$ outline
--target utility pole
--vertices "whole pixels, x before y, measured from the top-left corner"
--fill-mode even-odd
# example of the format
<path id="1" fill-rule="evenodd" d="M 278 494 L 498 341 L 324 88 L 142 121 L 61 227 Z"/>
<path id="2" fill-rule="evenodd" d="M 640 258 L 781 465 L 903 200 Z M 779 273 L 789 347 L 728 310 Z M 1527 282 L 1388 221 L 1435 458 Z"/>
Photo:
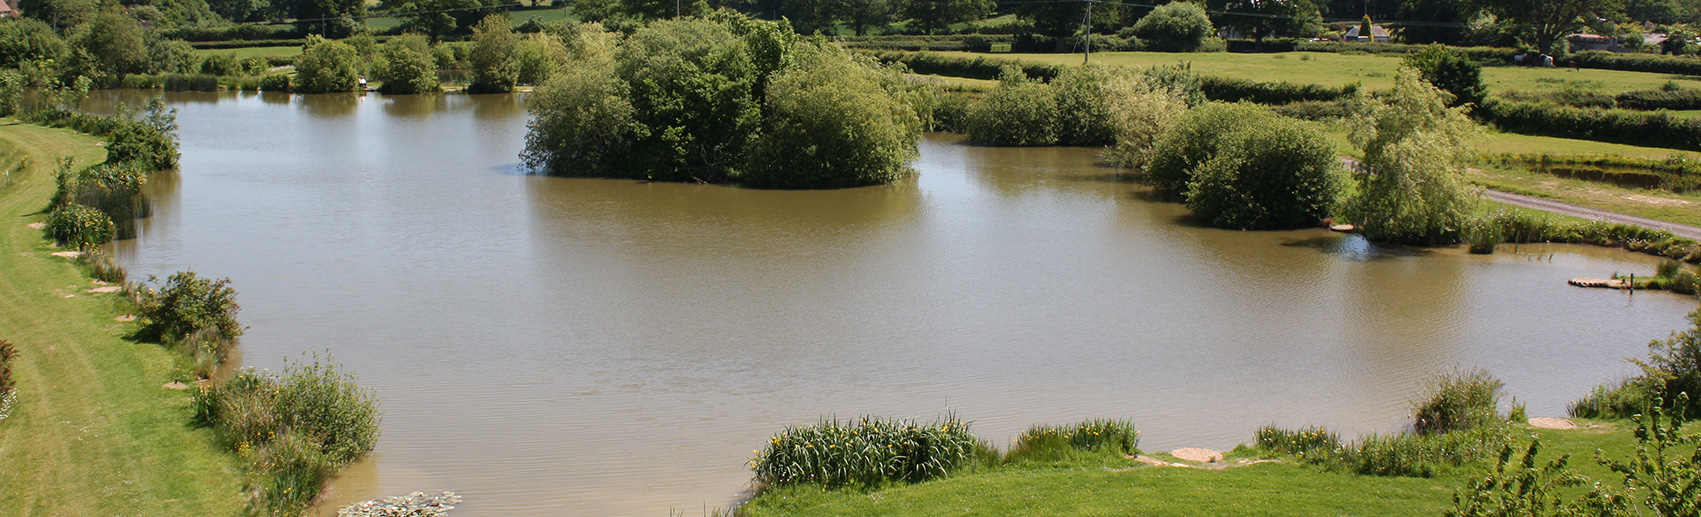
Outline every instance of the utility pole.
<path id="1" fill-rule="evenodd" d="M 681 17 L 682 10 L 681 5 L 682 0 L 676 0 L 676 18 Z"/>
<path id="2" fill-rule="evenodd" d="M 1087 65 L 1090 60 L 1091 38 L 1091 31 L 1092 9 L 1097 0 L 1086 0 L 1086 6 L 1084 27 L 1085 40 L 1083 66 Z"/>

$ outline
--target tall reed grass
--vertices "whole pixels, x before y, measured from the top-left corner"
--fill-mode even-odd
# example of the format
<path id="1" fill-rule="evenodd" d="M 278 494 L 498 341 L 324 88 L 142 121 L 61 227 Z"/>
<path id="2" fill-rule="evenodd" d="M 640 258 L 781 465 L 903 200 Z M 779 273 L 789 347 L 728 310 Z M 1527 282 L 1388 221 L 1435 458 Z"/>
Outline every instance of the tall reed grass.
<path id="1" fill-rule="evenodd" d="M 908 420 L 890 420 L 866 416 L 854 421 L 825 420 L 813 425 L 788 428 L 770 439 L 769 444 L 750 462 L 758 483 L 766 488 L 808 483 L 831 488 L 851 486 L 872 487 L 893 482 L 918 482 L 943 476 L 996 452 L 968 431 L 968 423 L 948 415 L 929 424 Z"/>
<path id="2" fill-rule="evenodd" d="M 1031 461 L 1048 462 L 1069 459 L 1082 453 L 1095 454 L 1109 453 L 1118 456 L 1138 454 L 1139 433 L 1132 422 L 1124 420 L 1093 419 L 1078 423 L 1059 426 L 1035 426 L 1020 435 L 1005 459 L 1012 462 Z"/>
<path id="3" fill-rule="evenodd" d="M 1632 225 L 1600 221 L 1566 222 L 1548 216 L 1515 211 L 1501 210 L 1480 216 L 1470 223 L 1471 227 L 1498 236 L 1499 242 L 1516 243 L 1542 242 L 1587 244 L 1620 248 L 1693 264 L 1701 264 L 1701 244 L 1694 240 L 1678 237 L 1669 232 Z"/>

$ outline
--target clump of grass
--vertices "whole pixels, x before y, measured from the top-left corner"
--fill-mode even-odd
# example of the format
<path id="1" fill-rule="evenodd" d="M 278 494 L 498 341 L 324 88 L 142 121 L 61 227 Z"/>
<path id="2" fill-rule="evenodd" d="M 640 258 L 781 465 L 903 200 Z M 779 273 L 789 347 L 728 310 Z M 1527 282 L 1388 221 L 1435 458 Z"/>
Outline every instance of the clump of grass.
<path id="1" fill-rule="evenodd" d="M 250 460 L 250 509 L 255 513 L 270 515 L 298 515 L 308 508 L 333 473 L 372 450 L 378 438 L 379 415 L 374 394 L 332 363 L 321 363 L 316 356 L 311 362 L 290 363 L 281 375 L 246 369 L 224 382 L 197 390 L 192 403 L 196 424 L 213 428 L 223 442 L 242 457 Z"/>
<path id="2" fill-rule="evenodd" d="M 764 488 L 801 484 L 814 484 L 829 488 L 852 486 L 873 487 L 892 482 L 917 482 L 942 476 L 996 452 L 969 432 L 968 424 L 948 414 L 944 419 L 924 424 L 909 420 L 891 420 L 865 416 L 855 421 L 826 420 L 813 425 L 788 428 L 770 439 L 769 445 L 750 462 L 757 481 Z"/>
<path id="3" fill-rule="evenodd" d="M 1123 455 L 1138 454 L 1139 433 L 1132 422 L 1124 420 L 1091 419 L 1078 423 L 1059 426 L 1035 426 L 1021 434 L 1007 456 L 1007 461 L 1058 461 L 1072 457 L 1082 452 L 1093 454 L 1104 453 Z"/>
<path id="4" fill-rule="evenodd" d="M 1475 370 L 1467 372 L 1446 374 L 1433 380 L 1427 397 L 1415 405 L 1413 429 L 1420 435 L 1425 436 L 1494 425 L 1502 421 L 1497 414 L 1499 395 L 1505 384 L 1484 371 Z"/>
<path id="5" fill-rule="evenodd" d="M 1465 236 L 1471 254 L 1492 254 L 1501 240 L 1499 228 L 1493 224 L 1478 220 L 1467 224 Z"/>
<path id="6" fill-rule="evenodd" d="M 1291 455 L 1304 459 L 1308 457 L 1325 456 L 1341 451 L 1342 445 L 1338 434 L 1319 427 L 1307 427 L 1295 430 L 1266 426 L 1255 432 L 1256 445 L 1266 451 Z"/>
<path id="7" fill-rule="evenodd" d="M 1359 443 L 1337 459 L 1336 464 L 1362 475 L 1421 477 L 1433 477 L 1447 467 L 1455 467 L 1493 456 L 1511 440 L 1507 427 L 1493 426 L 1425 435 L 1415 434 L 1383 435 L 1371 435 L 1361 439 Z"/>
<path id="8" fill-rule="evenodd" d="M 4 340 L 0 340 L 0 395 L 3 395 L 11 391 L 15 386 L 15 380 L 12 375 L 11 370 L 10 363 L 17 355 L 16 347 L 11 343 Z"/>
<path id="9" fill-rule="evenodd" d="M 97 280 L 110 283 L 123 283 L 127 277 L 127 273 L 122 266 L 118 265 L 111 255 L 100 249 L 90 249 L 78 256 L 78 262 L 87 267 L 91 277 Z"/>

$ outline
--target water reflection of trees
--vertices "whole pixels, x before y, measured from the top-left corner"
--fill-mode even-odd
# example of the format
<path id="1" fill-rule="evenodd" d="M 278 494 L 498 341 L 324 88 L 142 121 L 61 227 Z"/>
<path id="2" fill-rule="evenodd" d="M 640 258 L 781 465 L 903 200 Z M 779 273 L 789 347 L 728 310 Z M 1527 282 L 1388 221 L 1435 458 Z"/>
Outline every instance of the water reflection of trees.
<path id="1" fill-rule="evenodd" d="M 474 100 L 474 114 L 477 119 L 491 121 L 502 121 L 524 113 L 523 92 L 514 94 L 491 94 L 469 95 L 468 97 Z"/>
<path id="2" fill-rule="evenodd" d="M 576 246 L 590 241 L 653 252 L 731 256 L 819 256 L 837 253 L 854 254 L 893 232 L 900 222 L 916 215 L 922 199 L 912 179 L 892 185 L 834 190 L 789 191 L 745 189 L 733 187 L 601 179 L 532 177 L 527 190 L 535 229 L 550 235 L 540 242 Z"/>
<path id="3" fill-rule="evenodd" d="M 348 116 L 357 110 L 362 99 L 361 94 L 352 92 L 344 92 L 340 93 L 306 94 L 300 95 L 302 105 L 309 115 L 320 118 L 338 118 Z"/>
<path id="4" fill-rule="evenodd" d="M 385 114 L 398 117 L 407 117 L 412 118 L 429 116 L 438 112 L 448 109 L 448 102 L 446 94 L 416 94 L 412 95 L 385 95 L 377 97 L 383 101 L 381 105 Z"/>
<path id="5" fill-rule="evenodd" d="M 1055 191 L 1113 197 L 1126 189 L 1127 178 L 1119 168 L 1098 159 L 1099 148 L 1082 147 L 983 147 L 960 142 L 953 145 L 968 146 L 974 148 L 963 156 L 973 179 L 1004 194 L 1021 194 L 1039 191 Z"/>

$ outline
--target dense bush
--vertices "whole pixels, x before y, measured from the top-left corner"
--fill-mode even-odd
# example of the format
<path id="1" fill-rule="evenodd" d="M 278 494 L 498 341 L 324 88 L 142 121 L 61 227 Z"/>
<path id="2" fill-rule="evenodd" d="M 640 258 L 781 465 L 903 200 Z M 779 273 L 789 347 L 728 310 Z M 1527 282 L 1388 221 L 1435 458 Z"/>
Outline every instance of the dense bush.
<path id="1" fill-rule="evenodd" d="M 1144 180 L 1161 193 L 1179 195 L 1186 191 L 1196 169 L 1216 155 L 1222 140 L 1236 129 L 1247 125 L 1266 124 L 1277 116 L 1267 108 L 1247 103 L 1227 104 L 1218 103 L 1201 106 L 1188 111 L 1154 146 L 1150 161 L 1145 170 Z"/>
<path id="2" fill-rule="evenodd" d="M 135 115 L 125 113 L 118 117 L 110 117 L 110 129 L 97 133 L 109 137 L 107 161 L 117 163 L 134 162 L 152 170 L 177 168 L 179 156 L 177 138 L 176 109 L 167 109 L 159 98 L 149 100 L 142 113 Z"/>
<path id="3" fill-rule="evenodd" d="M 559 38 L 545 34 L 534 34 L 528 37 L 518 40 L 514 48 L 513 58 L 515 62 L 517 83 L 522 84 L 536 85 L 544 82 L 563 68 L 568 60 L 568 51 Z"/>
<path id="4" fill-rule="evenodd" d="M 375 78 L 382 83 L 379 90 L 387 94 L 414 94 L 440 91 L 440 87 L 437 79 L 435 63 L 429 52 L 425 39 L 420 36 L 403 36 L 394 38 L 384 44 L 380 53 L 380 66 L 375 66 Z M 260 87 L 265 90 L 265 84 Z"/>
<path id="5" fill-rule="evenodd" d="M 518 38 L 512 33 L 510 20 L 506 15 L 496 14 L 485 17 L 473 29 L 474 46 L 469 60 L 472 68 L 472 79 L 467 88 L 468 93 L 503 93 L 512 91 L 519 80 L 519 65 L 514 56 Z"/>
<path id="6" fill-rule="evenodd" d="M 55 194 L 53 200 L 54 206 L 73 203 L 99 210 L 115 223 L 147 215 L 147 209 L 141 197 L 141 190 L 146 181 L 146 171 L 133 162 L 107 162 L 86 168 L 74 174 L 62 173 L 62 178 L 56 178 L 59 190 Z M 129 238 L 125 235 L 114 235 L 119 238 Z"/>
<path id="7" fill-rule="evenodd" d="M 1198 51 L 1215 32 L 1210 19 L 1200 5 L 1192 2 L 1171 2 L 1156 8 L 1133 25 L 1132 32 L 1149 50 L 1179 52 Z"/>
<path id="8" fill-rule="evenodd" d="M 949 417 L 928 424 L 864 417 L 855 422 L 830 420 L 804 427 L 790 427 L 770 439 L 769 443 L 751 462 L 757 482 L 763 486 L 776 487 L 799 484 L 816 484 L 825 487 L 873 487 L 892 482 L 914 483 L 940 477 L 995 452 L 969 432 L 967 423 Z"/>
<path id="9" fill-rule="evenodd" d="M 1317 84 L 1297 84 L 1285 82 L 1258 82 L 1246 79 L 1215 77 L 1200 77 L 1200 87 L 1206 98 L 1216 101 L 1229 102 L 1247 101 L 1260 104 L 1283 104 L 1308 101 L 1333 101 L 1352 97 L 1359 89 L 1358 83 L 1353 83 L 1340 87 L 1330 87 Z"/>
<path id="10" fill-rule="evenodd" d="M 1449 106 L 1476 105 L 1481 104 L 1486 93 L 1481 77 L 1481 65 L 1439 44 L 1433 44 L 1423 50 L 1405 55 L 1403 65 L 1418 71 L 1424 80 L 1451 95 Z"/>
<path id="11" fill-rule="evenodd" d="M 1329 215 L 1343 184 L 1341 166 L 1331 141 L 1321 129 L 1288 119 L 1259 117 L 1244 122 L 1227 134 L 1218 136 L 1218 144 L 1207 160 L 1198 165 L 1187 184 L 1186 203 L 1200 219 L 1215 227 L 1248 230 L 1274 229 L 1314 226 Z"/>
<path id="12" fill-rule="evenodd" d="M 45 22 L 30 17 L 0 22 L 0 69 L 15 69 L 27 62 L 43 62 L 62 59 L 69 49 L 65 41 Z"/>
<path id="13" fill-rule="evenodd" d="M 251 482 L 251 510 L 262 514 L 285 515 L 299 514 L 311 504 L 333 472 L 371 451 L 377 442 L 379 414 L 372 391 L 359 387 L 353 378 L 333 364 L 323 364 L 316 359 L 310 363 L 289 364 L 281 375 L 245 370 L 226 381 L 198 389 L 192 403 L 197 424 L 211 428 L 235 451 L 255 459 L 257 479 Z"/>
<path id="14" fill-rule="evenodd" d="M 1360 227 L 1362 234 L 1374 240 L 1435 244 L 1456 242 L 1480 196 L 1468 183 L 1464 175 L 1472 141 L 1481 133 L 1477 125 L 1466 117 L 1462 108 L 1448 108 L 1444 93 L 1423 80 L 1409 68 L 1400 69 L 1395 88 L 1382 99 L 1361 98 L 1356 107 L 1349 138 L 1364 154 L 1356 194 L 1344 202 L 1344 215 Z"/>
<path id="15" fill-rule="evenodd" d="M 1114 143 L 1106 154 L 1121 166 L 1144 170 L 1157 143 L 1180 119 L 1187 110 L 1189 93 L 1197 95 L 1196 83 L 1185 80 L 1194 76 L 1176 73 L 1175 67 L 1154 67 L 1141 74 L 1113 74 L 1105 88 L 1109 90 L 1107 105 L 1114 136 Z"/>
<path id="16" fill-rule="evenodd" d="M 834 188 L 889 183 L 907 174 L 909 162 L 918 156 L 919 125 L 914 110 L 889 93 L 883 83 L 891 78 L 835 46 L 804 43 L 795 48 L 792 66 L 772 76 L 767 89 L 762 132 L 755 142 L 738 181 L 745 186 L 768 188 Z"/>
<path id="17" fill-rule="evenodd" d="M 360 58 L 355 48 L 341 41 L 325 40 L 314 37 L 309 39 L 308 45 L 302 57 L 296 65 L 296 74 L 292 85 L 297 92 L 306 93 L 348 92 L 358 91 L 360 74 L 359 68 Z"/>
<path id="18" fill-rule="evenodd" d="M 1468 430 L 1493 425 L 1503 420 L 1497 415 L 1500 392 L 1505 384 L 1484 371 L 1474 371 L 1444 375 L 1432 380 L 1427 396 L 1415 406 L 1413 428 L 1418 434 L 1427 436 L 1449 432 Z"/>
<path id="19" fill-rule="evenodd" d="M 259 89 L 266 92 L 285 92 L 290 91 L 290 76 L 286 74 L 272 74 L 261 78 L 258 85 Z"/>
<path id="20" fill-rule="evenodd" d="M 192 271 L 173 273 L 158 290 L 147 290 L 140 300 L 139 315 L 142 322 L 138 334 L 140 338 L 163 342 L 183 339 L 200 332 L 212 332 L 212 336 L 231 343 L 245 331 L 235 318 L 240 308 L 235 299 L 236 291 L 229 286 L 229 279 L 214 280 L 201 278 Z"/>
<path id="21" fill-rule="evenodd" d="M 1027 77 L 1038 80 L 1049 80 L 1063 71 L 1066 67 L 1054 65 L 1041 65 L 1015 62 L 1011 60 L 976 56 L 972 58 L 943 55 L 926 52 L 912 52 L 891 51 L 875 54 L 879 60 L 886 63 L 901 63 L 917 74 L 939 75 L 983 79 L 999 79 L 1003 74 L 1004 67 L 1017 65 Z"/>
<path id="22" fill-rule="evenodd" d="M 1658 112 L 1651 113 L 1612 109 L 1586 109 L 1551 103 L 1534 103 L 1491 100 L 1477 113 L 1503 130 L 1510 132 L 1688 150 L 1701 150 L 1701 120 Z"/>
<path id="23" fill-rule="evenodd" d="M 99 246 L 113 239 L 116 230 L 112 219 L 103 212 L 90 207 L 74 204 L 67 204 L 54 209 L 49 216 L 46 228 L 47 235 L 64 246 L 75 249 Z"/>
<path id="24" fill-rule="evenodd" d="M 1029 78 L 1015 67 L 1009 67 L 1001 78 L 999 86 L 970 108 L 966 119 L 966 132 L 970 140 L 981 144 L 1004 146 L 1044 146 L 1058 143 L 1058 124 L 1059 114 L 1056 96 L 1049 85 Z"/>
<path id="25" fill-rule="evenodd" d="M 1116 142 L 1117 130 L 1113 117 L 1114 97 L 1124 93 L 1115 87 L 1115 76 L 1129 74 L 1127 70 L 1114 70 L 1094 65 L 1068 68 L 1052 80 L 1050 85 L 1056 98 L 1056 133 L 1059 144 L 1081 146 L 1106 146 Z"/>
<path id="26" fill-rule="evenodd" d="M 1035 426 L 1020 435 L 1008 454 L 1007 460 L 1013 462 L 1051 462 L 1065 460 L 1082 453 L 1093 454 L 1110 454 L 1119 458 L 1140 453 L 1138 446 L 1139 434 L 1132 422 L 1124 420 L 1095 420 L 1059 426 Z"/>
<path id="27" fill-rule="evenodd" d="M 784 24 L 751 19 L 723 12 L 704 18 L 655 21 L 622 40 L 599 30 L 576 30 L 565 44 L 573 62 L 535 92 L 531 106 L 533 117 L 523 158 L 528 168 L 552 174 L 627 177 L 655 180 L 721 183 L 748 180 L 754 186 L 788 185 L 792 188 L 828 188 L 898 177 L 889 166 L 893 158 L 915 152 L 902 149 L 885 156 L 824 154 L 826 149 L 859 149 L 863 152 L 889 151 L 916 129 L 915 108 L 902 102 L 911 86 L 864 60 L 838 57 L 836 66 L 856 67 L 870 81 L 879 76 L 879 90 L 859 81 L 856 88 L 835 92 L 813 72 L 793 67 L 812 65 L 807 43 L 800 43 Z M 816 167 L 781 172 L 755 162 L 757 151 L 772 159 L 784 148 L 805 152 L 784 159 L 816 162 Z M 822 108 L 844 102 L 854 93 L 868 104 L 849 112 L 876 118 L 865 120 L 801 120 L 802 116 L 845 117 L 845 112 L 828 114 Z M 763 132 L 782 126 L 834 132 L 843 139 L 806 142 L 826 135 L 771 135 Z M 883 128 L 896 131 L 888 134 L 853 134 L 846 131 Z M 781 76 L 787 77 L 783 92 L 768 93 Z M 902 106 L 900 115 L 881 106 Z M 854 181 L 840 174 L 856 170 Z M 824 96 L 818 99 L 803 98 L 811 92 Z"/>

